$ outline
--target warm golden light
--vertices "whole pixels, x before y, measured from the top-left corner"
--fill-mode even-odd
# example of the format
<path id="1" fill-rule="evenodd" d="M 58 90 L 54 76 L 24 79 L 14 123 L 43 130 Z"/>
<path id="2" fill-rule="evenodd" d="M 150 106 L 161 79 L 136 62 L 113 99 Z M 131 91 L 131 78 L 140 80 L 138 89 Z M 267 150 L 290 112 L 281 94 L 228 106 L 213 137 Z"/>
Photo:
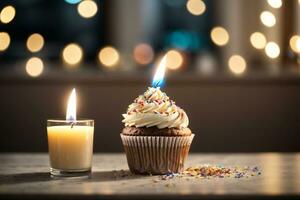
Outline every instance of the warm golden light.
<path id="1" fill-rule="evenodd" d="M 231 56 L 228 62 L 229 67 L 232 72 L 236 74 L 242 74 L 246 69 L 246 62 L 244 58 L 242 56 L 238 55 L 235 55 Z"/>
<path id="2" fill-rule="evenodd" d="M 83 56 L 83 53 L 81 48 L 78 44 L 72 43 L 68 45 L 64 48 L 62 55 L 63 57 L 63 59 L 67 64 L 74 65 L 78 64 L 81 60 Z"/>
<path id="3" fill-rule="evenodd" d="M 152 47 L 148 44 L 144 43 L 140 43 L 142 44 L 139 44 L 134 47 L 133 54 L 134 60 L 139 64 L 144 65 L 148 64 L 152 61 L 154 57 L 154 53 Z"/>
<path id="4" fill-rule="evenodd" d="M 292 36 L 289 42 L 290 44 L 291 49 L 296 53 L 300 53 L 300 37 L 299 35 L 295 35 L 293 36 Z"/>
<path id="5" fill-rule="evenodd" d="M 167 60 L 166 61 L 166 66 L 168 69 L 175 70 L 179 69 L 182 66 L 183 62 L 183 55 L 182 57 L 181 53 L 176 50 L 171 50 L 167 52 L 166 55 Z"/>
<path id="6" fill-rule="evenodd" d="M 44 67 L 43 63 L 41 59 L 37 57 L 33 57 L 29 59 L 26 64 L 26 70 L 27 74 L 33 77 L 37 77 L 38 76 L 43 72 L 44 68 Z"/>
<path id="7" fill-rule="evenodd" d="M 216 45 L 223 46 L 227 44 L 229 40 L 229 35 L 227 31 L 227 30 L 222 27 L 214 27 L 211 32 L 211 38 L 212 40 Z"/>
<path id="8" fill-rule="evenodd" d="M 30 35 L 27 40 L 27 43 L 26 44 L 29 51 L 33 52 L 37 52 L 41 50 L 43 48 L 44 44 L 44 40 L 43 36 L 37 33 L 33 33 L 35 34 Z"/>
<path id="9" fill-rule="evenodd" d="M 206 7 L 205 3 L 201 0 L 188 0 L 186 4 L 186 7 L 189 12 L 194 15 L 200 15 L 204 13 L 206 9 Z"/>
<path id="10" fill-rule="evenodd" d="M 282 165 L 286 162 L 284 158 L 283 158 L 279 155 L 275 153 L 269 153 L 267 157 L 265 154 L 263 154 L 259 155 L 257 161 L 261 163 L 261 169 L 263 169 L 264 173 L 264 179 L 262 182 L 261 186 L 261 190 L 271 195 L 272 196 L 280 195 L 283 191 L 282 178 L 283 180 L 284 176 L 283 173 L 280 173 L 281 168 L 282 170 Z M 295 164 L 297 163 L 296 158 L 295 159 Z M 296 173 L 300 170 L 295 170 Z M 295 166 L 295 169 L 299 169 L 297 168 Z M 276 163 L 278 164 L 273 164 Z"/>
<path id="11" fill-rule="evenodd" d="M 273 59 L 278 57 L 280 54 L 280 47 L 274 42 L 268 42 L 265 48 L 265 52 L 267 56 Z"/>
<path id="12" fill-rule="evenodd" d="M 164 83 L 164 79 L 166 68 L 167 59 L 168 59 L 166 55 L 161 59 L 161 60 L 157 68 L 154 76 L 152 82 L 152 87 L 161 87 Z"/>
<path id="13" fill-rule="evenodd" d="M 280 8 L 282 5 L 282 0 L 267 0 L 268 3 L 271 7 L 276 8 Z"/>
<path id="14" fill-rule="evenodd" d="M 254 32 L 256 33 L 251 34 L 250 39 L 250 41 L 253 47 L 257 49 L 263 49 L 265 47 L 267 40 L 266 42 L 266 38 L 262 33 L 258 32 Z"/>
<path id="15" fill-rule="evenodd" d="M 117 50 L 114 48 L 109 46 L 100 50 L 99 54 L 98 55 L 99 60 L 104 66 L 111 67 L 115 66 L 119 61 L 119 54 Z"/>
<path id="16" fill-rule="evenodd" d="M 271 27 L 275 25 L 276 23 L 276 19 L 273 13 L 272 13 L 268 11 L 263 11 L 260 16 L 260 19 L 263 24 L 268 27 Z"/>
<path id="17" fill-rule="evenodd" d="M 97 11 L 98 11 L 98 7 L 96 3 L 92 0 L 84 0 L 82 1 L 78 4 L 78 5 L 77 9 L 79 14 L 84 18 L 90 18 L 96 15 Z"/>
<path id="18" fill-rule="evenodd" d="M 0 32 L 0 51 L 4 51 L 5 50 L 9 47 L 10 43 L 10 37 L 8 33 L 4 32 Z"/>
<path id="19" fill-rule="evenodd" d="M 69 97 L 68 102 L 66 116 L 66 120 L 69 121 L 76 121 L 76 91 L 74 87 Z"/>
<path id="20" fill-rule="evenodd" d="M 0 14 L 0 20 L 1 22 L 6 24 L 7 23 L 11 22 L 14 18 L 16 13 L 15 8 L 12 6 L 7 6 L 3 8 Z"/>

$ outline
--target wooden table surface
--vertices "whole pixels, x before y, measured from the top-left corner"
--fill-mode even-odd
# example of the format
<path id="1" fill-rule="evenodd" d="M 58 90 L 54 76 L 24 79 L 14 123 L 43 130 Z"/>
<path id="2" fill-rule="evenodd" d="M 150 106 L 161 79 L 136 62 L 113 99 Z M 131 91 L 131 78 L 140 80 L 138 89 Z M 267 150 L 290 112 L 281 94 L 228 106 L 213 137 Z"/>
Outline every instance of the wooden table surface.
<path id="1" fill-rule="evenodd" d="M 287 154 L 271 153 L 263 153 L 259 154 L 190 154 L 186 167 L 204 164 L 218 164 L 228 166 L 257 166 L 261 169 L 262 175 L 246 178 L 215 178 L 207 179 L 185 178 L 178 178 L 167 180 L 162 180 L 157 176 L 142 176 L 134 175 L 122 177 L 116 176 L 121 169 L 128 170 L 127 166 L 126 159 L 124 154 L 94 154 L 93 173 L 91 179 L 51 179 L 49 173 L 49 163 L 47 154 L 0 154 L 0 199 L 86 199 L 186 199 L 284 199 L 300 199 L 300 153 Z"/>

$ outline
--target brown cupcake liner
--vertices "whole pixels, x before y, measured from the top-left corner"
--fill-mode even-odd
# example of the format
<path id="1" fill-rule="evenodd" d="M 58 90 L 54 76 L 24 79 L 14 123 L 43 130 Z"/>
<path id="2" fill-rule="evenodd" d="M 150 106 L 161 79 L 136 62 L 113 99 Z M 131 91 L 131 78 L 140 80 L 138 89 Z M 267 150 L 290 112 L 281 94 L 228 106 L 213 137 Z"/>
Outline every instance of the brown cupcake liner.
<path id="1" fill-rule="evenodd" d="M 123 143 L 126 155 L 129 168 L 131 172 L 139 174 L 157 174 L 178 173 L 184 171 L 184 163 L 187 157 L 194 135 L 186 136 L 171 137 L 161 136 L 130 136 L 121 134 L 121 138 Z"/>

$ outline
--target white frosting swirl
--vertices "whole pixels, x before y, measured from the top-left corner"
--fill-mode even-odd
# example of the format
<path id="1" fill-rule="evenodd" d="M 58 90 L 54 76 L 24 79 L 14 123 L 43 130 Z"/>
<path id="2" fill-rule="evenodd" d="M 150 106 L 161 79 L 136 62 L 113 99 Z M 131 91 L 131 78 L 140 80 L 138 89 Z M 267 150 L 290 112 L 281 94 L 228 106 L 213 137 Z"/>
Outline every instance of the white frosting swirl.
<path id="1" fill-rule="evenodd" d="M 122 122 L 125 123 L 125 126 L 146 127 L 151 127 L 156 126 L 160 129 L 165 128 L 179 128 L 179 129 L 188 127 L 189 120 L 184 110 L 177 106 L 176 106 L 174 101 L 170 100 L 170 98 L 163 92 L 159 88 L 155 88 L 149 87 L 147 91 L 142 95 L 141 95 L 134 100 L 134 103 L 130 104 L 128 108 L 127 113 L 122 115 L 124 118 Z"/>

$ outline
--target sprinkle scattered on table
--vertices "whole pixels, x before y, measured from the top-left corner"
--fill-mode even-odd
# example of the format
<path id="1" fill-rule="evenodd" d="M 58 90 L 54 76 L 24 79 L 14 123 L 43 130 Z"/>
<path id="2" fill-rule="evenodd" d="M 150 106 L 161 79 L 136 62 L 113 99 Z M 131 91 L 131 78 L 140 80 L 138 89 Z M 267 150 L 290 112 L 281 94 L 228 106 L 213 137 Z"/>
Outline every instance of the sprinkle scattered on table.
<path id="1" fill-rule="evenodd" d="M 187 181 L 188 181 L 194 178 L 199 179 L 222 178 L 234 178 L 238 179 L 243 178 L 248 178 L 261 175 L 261 171 L 258 166 L 252 167 L 247 166 L 243 167 L 237 166 L 232 167 L 228 167 L 217 165 L 210 165 L 206 164 L 208 165 L 203 165 L 194 167 L 190 167 L 185 170 L 184 172 L 180 173 L 171 173 L 164 175 L 158 176 L 154 176 L 153 175 L 154 179 L 152 179 L 153 183 L 158 183 L 158 182 L 172 179 L 177 178 L 181 178 Z M 116 179 L 120 179 L 138 176 L 133 174 L 128 170 L 122 170 L 114 170 L 113 173 L 113 178 Z M 164 186 L 168 187 L 171 185 L 166 185 Z M 150 177 L 153 174 L 149 174 Z"/>
<path id="2" fill-rule="evenodd" d="M 172 173 L 161 176 L 161 180 L 165 180 L 172 179 L 176 177 L 181 178 L 186 178 L 186 179 L 190 177 L 199 178 L 249 178 L 255 176 L 261 175 L 261 170 L 257 167 L 248 167 L 250 166 L 242 167 L 238 167 L 240 166 L 234 167 L 216 166 L 210 165 L 201 165 L 203 166 L 191 167 L 187 168 L 183 173 Z"/>

